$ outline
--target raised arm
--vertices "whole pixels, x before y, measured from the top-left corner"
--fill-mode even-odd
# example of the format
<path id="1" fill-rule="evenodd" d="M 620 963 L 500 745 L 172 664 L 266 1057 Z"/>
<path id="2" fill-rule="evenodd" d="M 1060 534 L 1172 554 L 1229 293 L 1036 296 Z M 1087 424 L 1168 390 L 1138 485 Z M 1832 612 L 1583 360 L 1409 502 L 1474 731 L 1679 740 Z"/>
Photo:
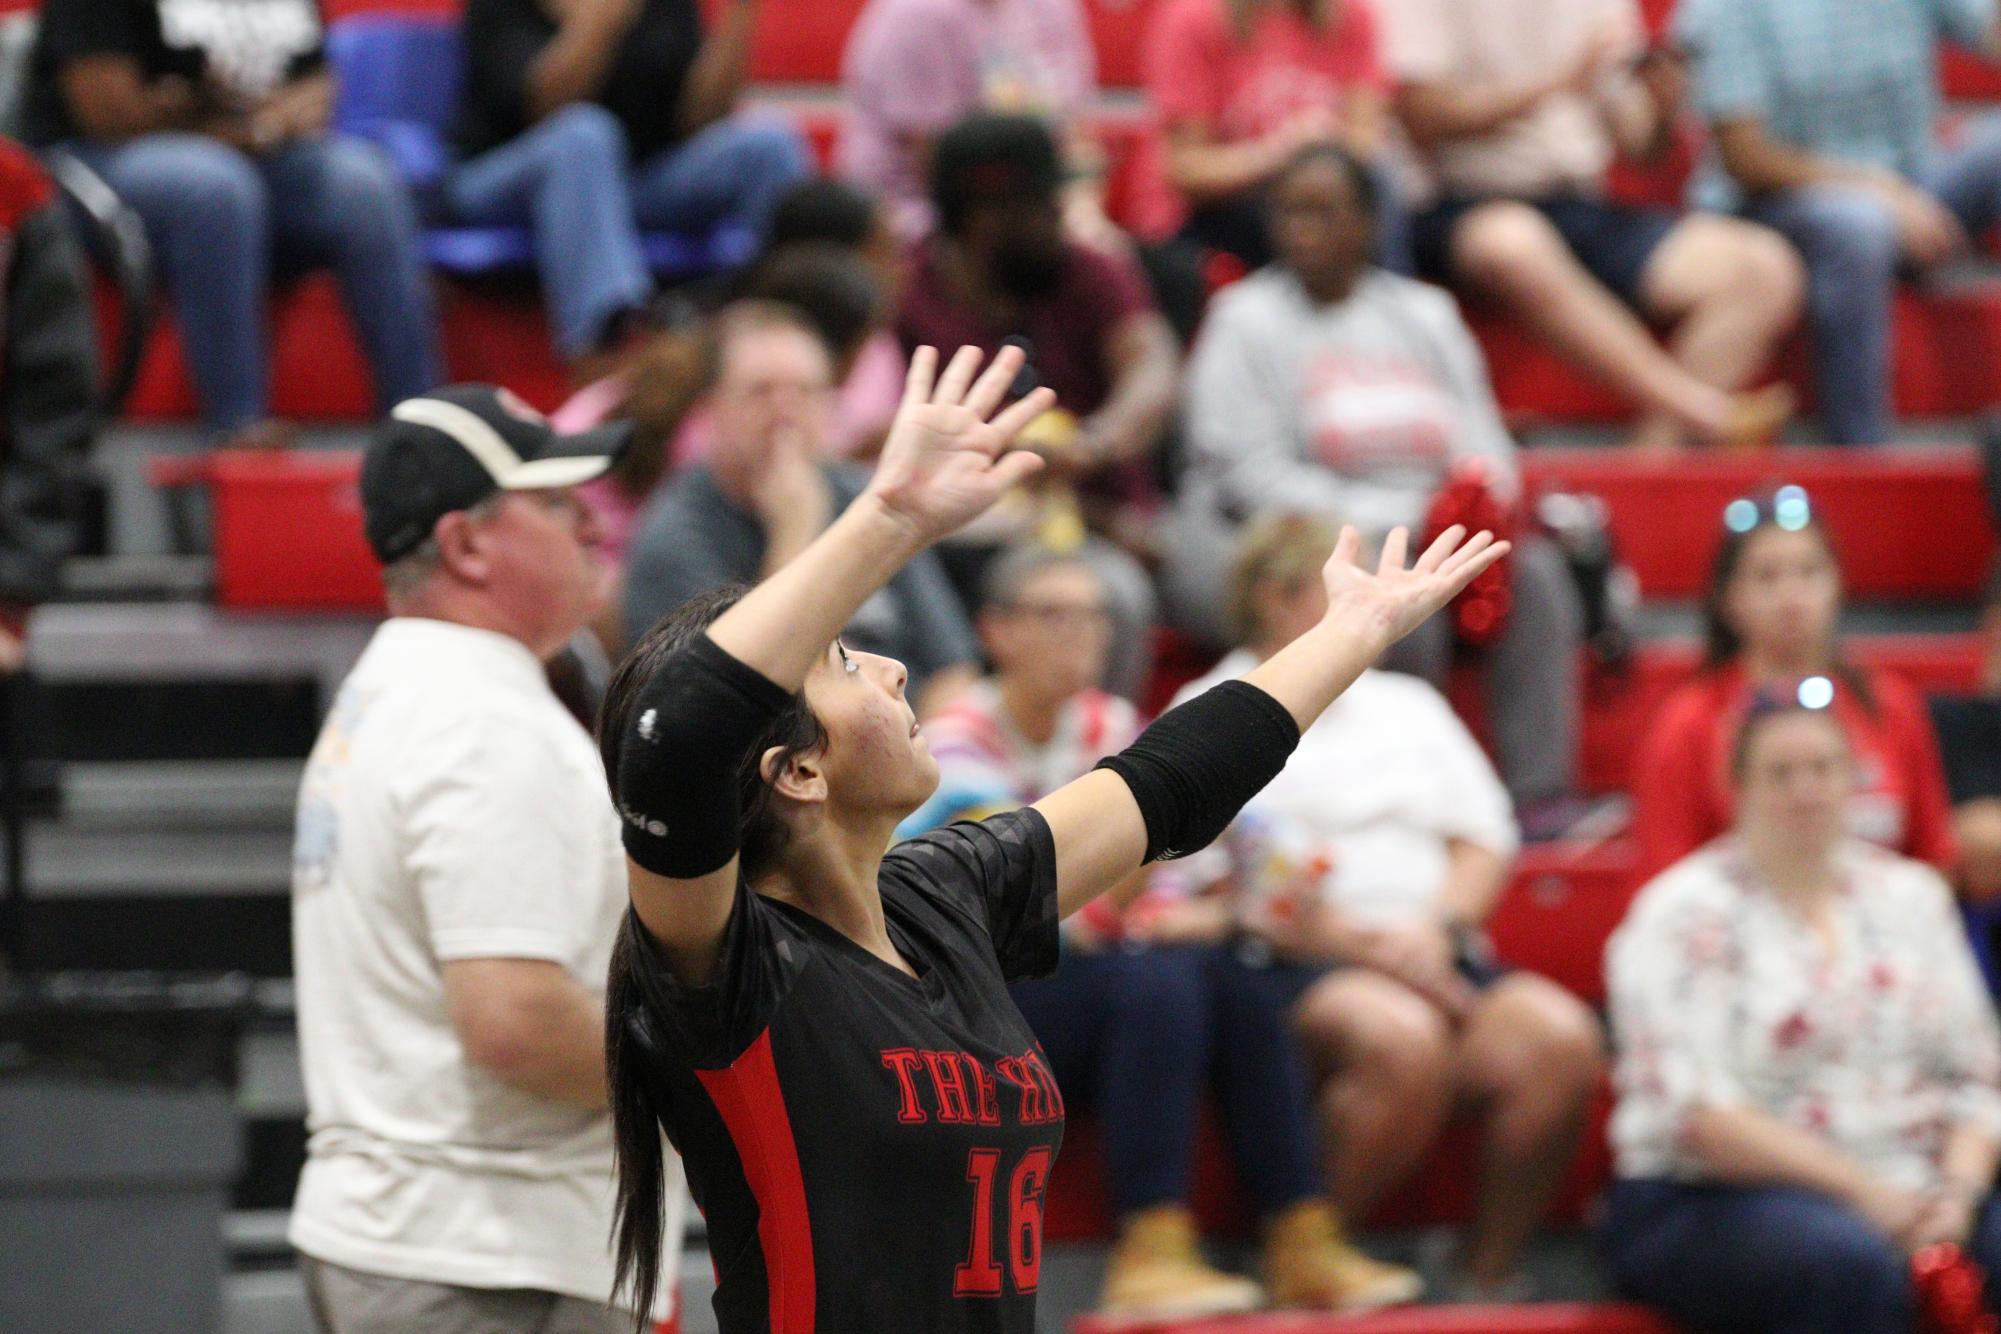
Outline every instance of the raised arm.
<path id="1" fill-rule="evenodd" d="M 1053 831 L 1057 855 L 1059 912 L 1066 916 L 1126 878 L 1146 862 L 1196 851 L 1217 836 L 1247 800 L 1276 775 L 1303 731 L 1383 652 L 1446 603 L 1510 548 L 1483 531 L 1461 545 L 1466 531 L 1456 525 L 1441 536 L 1406 570 L 1407 533 L 1394 529 L 1373 575 L 1357 565 L 1361 536 L 1347 527 L 1323 572 L 1330 604 L 1320 623 L 1237 682 L 1225 683 L 1163 715 L 1126 751 L 1035 805 Z"/>
<path id="2" fill-rule="evenodd" d="M 715 621 L 703 639 L 659 668 L 633 707 L 631 733 L 608 744 L 618 754 L 613 791 L 623 818 L 634 908 L 684 984 L 706 982 L 734 899 L 738 874 L 735 777 L 746 758 L 758 747 L 856 610 L 918 552 L 978 514 L 1041 466 L 1035 454 L 1005 452 L 1016 431 L 1054 402 L 1046 388 L 995 414 L 1022 361 L 1019 349 L 1004 349 L 976 382 L 980 353 L 963 347 L 933 386 L 936 352 L 921 347 L 913 358 L 904 397 L 869 488 L 798 557 L 750 592 Z"/>

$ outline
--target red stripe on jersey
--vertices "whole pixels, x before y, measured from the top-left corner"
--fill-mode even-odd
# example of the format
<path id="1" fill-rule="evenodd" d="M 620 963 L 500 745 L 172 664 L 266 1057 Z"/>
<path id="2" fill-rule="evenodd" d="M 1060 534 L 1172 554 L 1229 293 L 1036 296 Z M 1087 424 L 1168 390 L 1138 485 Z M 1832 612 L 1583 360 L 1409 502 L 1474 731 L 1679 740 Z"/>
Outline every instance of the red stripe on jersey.
<path id="1" fill-rule="evenodd" d="M 816 1297 L 813 1247 L 803 1178 L 770 1047 L 768 1028 L 728 1069 L 696 1071 L 734 1142 L 759 1211 L 759 1238 L 767 1273 L 770 1334 L 813 1334 Z"/>

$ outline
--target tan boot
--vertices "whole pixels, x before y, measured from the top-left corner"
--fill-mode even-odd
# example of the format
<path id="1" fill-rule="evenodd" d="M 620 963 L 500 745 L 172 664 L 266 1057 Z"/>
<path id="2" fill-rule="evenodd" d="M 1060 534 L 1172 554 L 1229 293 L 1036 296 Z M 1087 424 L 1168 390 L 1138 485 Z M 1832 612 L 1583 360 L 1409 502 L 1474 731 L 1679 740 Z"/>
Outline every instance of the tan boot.
<path id="1" fill-rule="evenodd" d="M 1252 1311 L 1263 1305 L 1263 1291 L 1252 1281 L 1216 1270 L 1205 1261 L 1198 1247 L 1196 1230 L 1191 1213 L 1182 1206 L 1169 1205 L 1138 1211 L 1126 1217 L 1108 1266 L 1099 1309 L 1106 1314 L 1158 1318 L 1182 1318 Z"/>
<path id="2" fill-rule="evenodd" d="M 1300 1203 L 1271 1218 L 1267 1223 L 1264 1262 L 1268 1292 L 1275 1305 L 1346 1311 L 1368 1310 L 1416 1301 L 1423 1291 L 1420 1276 L 1413 1270 L 1376 1261 L 1348 1243 L 1334 1209 L 1319 1200 Z"/>

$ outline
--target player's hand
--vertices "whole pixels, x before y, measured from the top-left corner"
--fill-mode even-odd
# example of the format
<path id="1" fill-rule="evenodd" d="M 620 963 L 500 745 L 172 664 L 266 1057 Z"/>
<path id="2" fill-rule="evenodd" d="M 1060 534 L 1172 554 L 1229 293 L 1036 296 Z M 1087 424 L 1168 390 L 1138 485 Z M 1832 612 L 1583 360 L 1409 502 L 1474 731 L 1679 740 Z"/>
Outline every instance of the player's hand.
<path id="1" fill-rule="evenodd" d="M 1026 424 L 1055 404 L 1054 393 L 1043 387 L 996 412 L 1026 357 L 1019 347 L 1005 346 L 975 381 L 981 357 L 978 348 L 962 347 L 933 383 L 938 353 L 927 345 L 913 355 L 903 401 L 892 424 L 867 492 L 889 513 L 909 524 L 918 543 L 928 545 L 958 529 L 1044 465 L 1032 451 L 1009 451 L 1011 441 Z"/>
<path id="2" fill-rule="evenodd" d="M 1364 636 L 1381 653 L 1447 604 L 1480 573 L 1507 554 L 1511 544 L 1497 541 L 1485 530 L 1467 539 L 1465 527 L 1454 524 L 1438 537 L 1410 568 L 1405 568 L 1409 533 L 1402 526 L 1394 529 L 1386 540 L 1373 574 L 1357 563 L 1362 543 L 1357 529 L 1345 525 L 1335 550 L 1322 572 L 1329 605 L 1322 623 L 1339 624 L 1344 632 Z"/>

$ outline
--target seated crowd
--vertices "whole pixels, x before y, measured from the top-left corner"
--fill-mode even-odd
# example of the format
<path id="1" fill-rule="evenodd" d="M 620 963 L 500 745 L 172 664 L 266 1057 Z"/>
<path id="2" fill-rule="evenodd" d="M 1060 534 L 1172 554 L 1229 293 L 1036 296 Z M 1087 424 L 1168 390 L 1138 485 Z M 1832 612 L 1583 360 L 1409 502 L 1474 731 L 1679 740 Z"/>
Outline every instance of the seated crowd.
<path id="1" fill-rule="evenodd" d="M 1483 931 L 1523 842 L 1562 835 L 1577 817 L 1583 611 L 1577 581 L 1525 502 L 1516 445 L 1454 294 L 1499 308 L 1630 401 L 1640 448 L 1770 443 L 1795 410 L 1790 389 L 1765 383 L 1776 348 L 1804 326 L 1825 439 L 1873 443 L 1889 436 L 1889 298 L 1901 273 L 1949 260 L 2001 217 L 2001 139 L 1936 144 L 1936 46 L 1949 39 L 2001 57 L 1995 0 L 1884 0 L 1864 31 L 1838 0 L 1683 0 L 1671 29 L 1651 41 L 1631 0 L 1160 0 L 1143 51 L 1152 126 L 1116 209 L 1091 123 L 1097 67 L 1078 0 L 868 0 L 848 42 L 837 179 L 819 179 L 793 126 L 741 104 L 757 0 L 465 0 L 466 85 L 445 169 L 413 193 L 384 145 L 332 130 L 335 89 L 314 0 L 260 0 L 255 24 L 144 0 L 42 0 L 27 135 L 92 167 L 142 218 L 181 327 L 205 426 L 228 445 L 282 444 L 269 404 L 266 288 L 307 267 L 333 269 L 385 408 L 444 378 L 422 229 L 450 223 L 529 227 L 555 348 L 577 379 L 561 428 L 630 420 L 636 442 L 612 473 L 581 488 L 621 590 L 596 636 L 615 656 L 686 599 L 771 572 L 807 546 L 860 490 L 916 347 L 1022 343 L 1059 404 L 1024 433 L 1045 472 L 865 604 L 846 642 L 901 659 L 943 782 L 904 833 L 1037 800 L 1127 744 L 1139 727 L 1160 623 L 1216 652 L 1186 695 L 1249 670 L 1317 619 L 1334 531 L 1495 527 L 1516 543 L 1511 557 L 1344 696 L 1211 852 L 1152 870 L 1130 905 L 1073 919 L 1056 974 L 1014 989 L 1070 1100 L 1099 1118 L 1119 1234 L 1102 1297 L 1112 1312 L 1372 1307 L 1419 1297 L 1418 1274 L 1368 1257 L 1349 1238 L 1461 1114 L 1481 1125 L 1475 1205 L 1444 1296 L 1526 1293 L 1523 1254 L 1555 1197 L 1609 1068 L 1619 1096 L 1607 1255 L 1622 1289 L 1698 1326 L 1908 1329 L 1911 1251 L 1945 1240 L 2000 1266 L 2001 1035 L 1953 901 L 2001 898 L 2001 587 L 1995 593 L 1986 697 L 1933 702 L 1843 654 L 1838 553 L 1799 487 L 1734 502 L 1721 516 L 1701 672 L 1660 710 L 1635 765 L 1635 830 L 1648 883 L 1609 951 L 1610 1027 L 1553 982 L 1497 964 Z M 1190 1204 L 1197 1111 L 1206 1095 L 1264 1235 L 1257 1282 L 1205 1260 Z M 1691 212 L 1615 203 L 1607 184 L 1615 160 L 1664 154 L 1693 114 L 1712 130 Z M 748 266 L 672 292 L 647 267 L 643 233 L 729 226 L 760 238 Z M 1440 693 L 1470 663 L 1493 760 Z M 15 262 L 79 262 L 31 219 Z M 10 584 L 0 581 L 0 670 L 9 647 Z"/>

